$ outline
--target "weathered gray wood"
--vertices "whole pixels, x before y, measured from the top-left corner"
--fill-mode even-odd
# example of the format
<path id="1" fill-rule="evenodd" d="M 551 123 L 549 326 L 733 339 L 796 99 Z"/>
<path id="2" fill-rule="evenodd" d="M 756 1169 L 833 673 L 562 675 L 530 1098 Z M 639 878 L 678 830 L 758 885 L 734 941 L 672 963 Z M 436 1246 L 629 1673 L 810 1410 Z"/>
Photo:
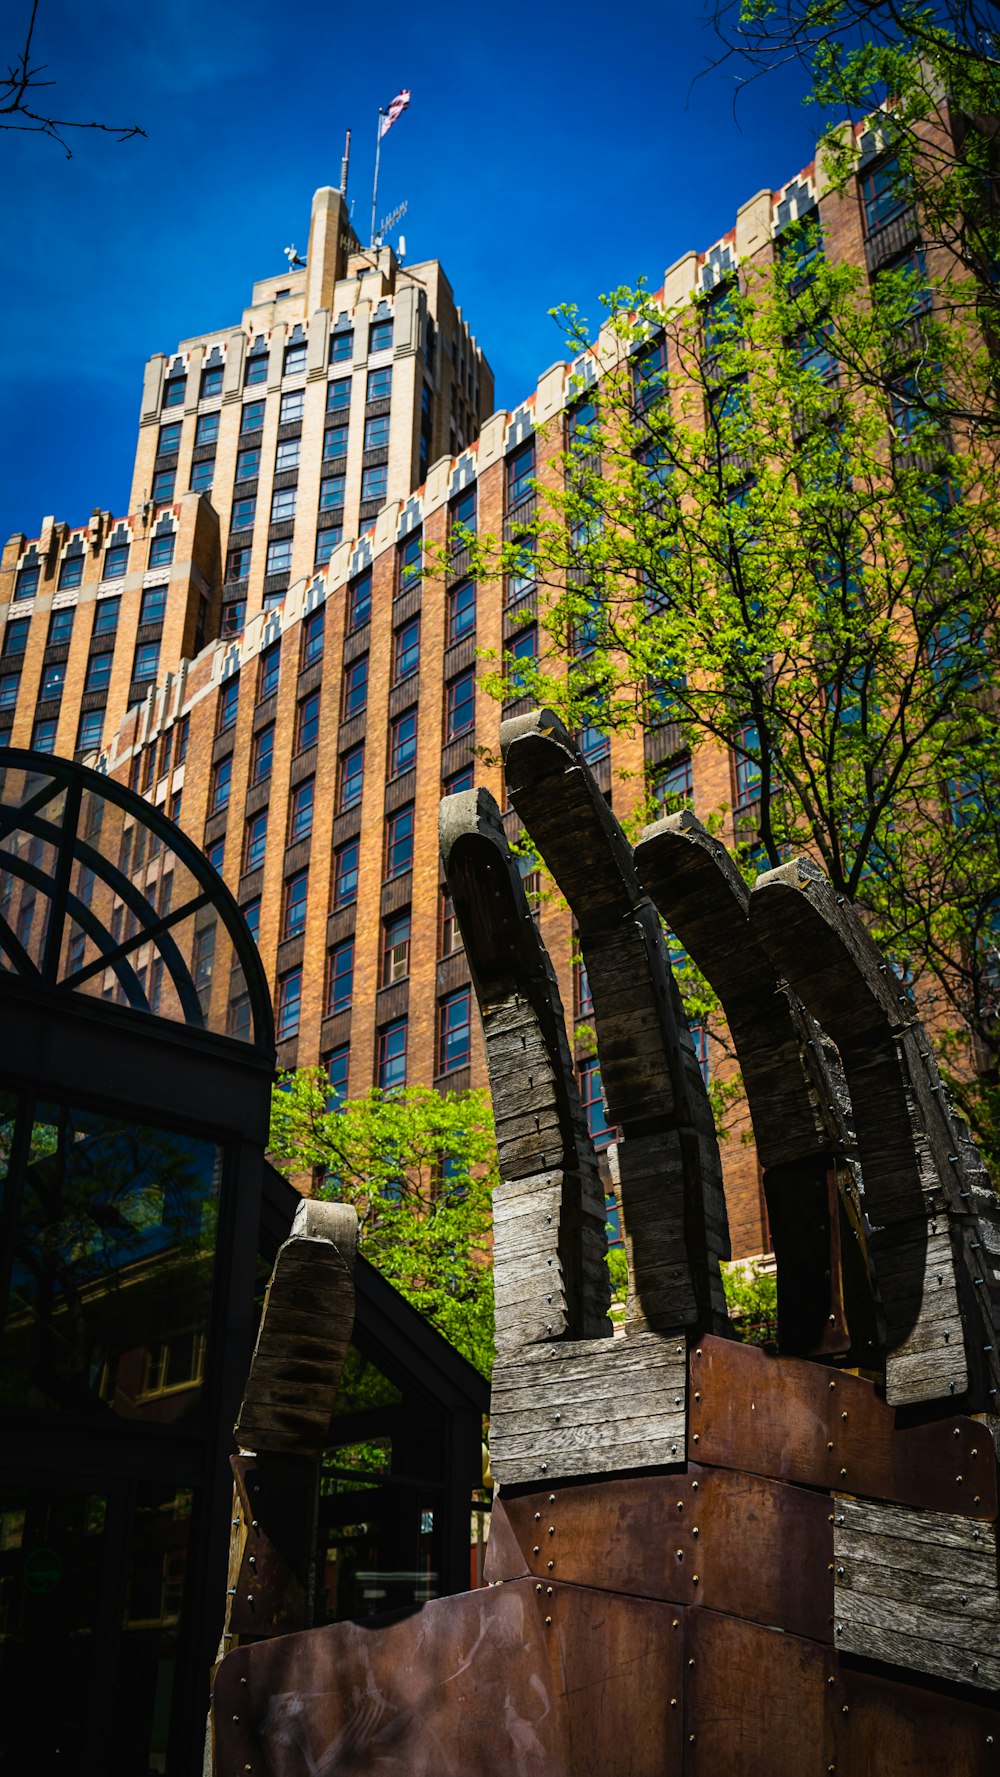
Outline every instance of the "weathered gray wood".
<path id="1" fill-rule="evenodd" d="M 846 1651 L 989 1689 L 1000 1689 L 1000 1593 L 998 1589 L 996 1528 L 992 1523 L 856 1499 L 834 1498 L 835 1623 L 836 1646 Z"/>
<path id="2" fill-rule="evenodd" d="M 443 800 L 440 813 L 442 853 L 480 1007 L 494 1109 L 501 1185 L 496 1193 L 494 1243 L 495 1311 L 498 1365 L 538 1339 L 554 1337 L 598 1337 L 609 1329 L 604 1194 L 580 1101 L 554 972 L 532 919 L 494 801 L 484 792 L 471 791 Z"/>
<path id="3" fill-rule="evenodd" d="M 801 1353 L 853 1350 L 854 1360 L 871 1369 L 882 1360 L 852 1135 L 845 1112 L 846 1093 L 829 1061 L 822 1035 L 802 1004 L 780 981 L 770 958 L 748 930 L 749 891 L 732 858 L 688 809 L 646 827 L 634 856 L 639 877 L 680 942 L 720 998 L 743 1077 L 758 1152 L 764 1169 L 764 1187 L 778 1267 L 778 1315 L 782 1350 Z M 839 1194 L 839 1214 L 827 1228 L 799 1202 L 799 1192 L 834 1168 Z M 844 1272 L 839 1257 L 844 1245 L 853 1249 Z"/>
<path id="4" fill-rule="evenodd" d="M 725 1327 L 727 1320 L 719 1263 L 730 1252 L 714 1124 L 695 1052 L 665 951 L 660 924 L 638 880 L 629 845 L 570 735 L 550 711 L 536 711 L 501 725 L 501 742 L 511 802 L 574 912 L 593 1002 L 602 1082 L 611 1120 L 621 1128 L 618 1196 L 629 1264 L 628 1327 Z M 656 1244 L 659 1222 L 684 1231 L 685 1254 L 664 1259 Z"/>
<path id="5" fill-rule="evenodd" d="M 491 1469 L 501 1485 L 624 1471 L 636 1467 L 685 1462 L 686 1389 L 686 1347 L 683 1341 L 652 1333 L 634 1332 L 623 1338 L 538 1346 L 495 1373 L 491 1417 Z"/>
<path id="6" fill-rule="evenodd" d="M 357 1215 L 351 1206 L 303 1201 L 296 1213 L 291 1233 L 279 1250 L 267 1289 L 254 1353 L 235 1431 L 238 1446 L 247 1450 L 318 1457 L 324 1445 L 354 1321 L 353 1267 L 357 1241 Z"/>
<path id="7" fill-rule="evenodd" d="M 865 1206 L 873 1227 L 872 1251 L 887 1324 L 887 1397 L 894 1405 L 964 1394 L 968 1408 L 994 1410 L 1000 1385 L 1000 1284 L 994 1255 L 1000 1242 L 997 1207 L 987 1199 L 982 1172 L 966 1135 L 947 1103 L 917 1012 L 859 918 L 809 860 L 799 860 L 759 878 L 750 900 L 751 931 L 839 1047 L 848 1083 L 865 1186 Z M 963 1332 L 961 1353 L 955 1352 L 957 1322 Z"/>

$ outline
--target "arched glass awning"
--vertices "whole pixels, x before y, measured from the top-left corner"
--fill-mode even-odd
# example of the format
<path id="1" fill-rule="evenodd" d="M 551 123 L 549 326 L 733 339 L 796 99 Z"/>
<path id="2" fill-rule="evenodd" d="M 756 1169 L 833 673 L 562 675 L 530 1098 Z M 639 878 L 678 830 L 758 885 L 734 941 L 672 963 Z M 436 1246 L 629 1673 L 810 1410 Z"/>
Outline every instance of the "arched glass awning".
<path id="1" fill-rule="evenodd" d="M 0 747 L 0 979 L 14 977 L 63 994 L 81 994 L 273 1052 L 271 999 L 256 948 L 228 888 L 196 847 L 177 826 L 138 795 L 102 775 L 68 760 Z"/>

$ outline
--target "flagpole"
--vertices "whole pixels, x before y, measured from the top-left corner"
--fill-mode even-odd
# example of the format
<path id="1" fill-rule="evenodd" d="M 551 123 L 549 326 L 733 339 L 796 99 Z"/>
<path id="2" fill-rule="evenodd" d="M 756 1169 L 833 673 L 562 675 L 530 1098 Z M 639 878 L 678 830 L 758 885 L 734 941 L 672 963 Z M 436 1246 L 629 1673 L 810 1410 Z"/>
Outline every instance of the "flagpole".
<path id="1" fill-rule="evenodd" d="M 372 202 L 370 243 L 370 250 L 375 251 L 375 238 L 380 151 L 382 132 L 383 111 L 380 106 L 378 116 L 377 137 Z"/>

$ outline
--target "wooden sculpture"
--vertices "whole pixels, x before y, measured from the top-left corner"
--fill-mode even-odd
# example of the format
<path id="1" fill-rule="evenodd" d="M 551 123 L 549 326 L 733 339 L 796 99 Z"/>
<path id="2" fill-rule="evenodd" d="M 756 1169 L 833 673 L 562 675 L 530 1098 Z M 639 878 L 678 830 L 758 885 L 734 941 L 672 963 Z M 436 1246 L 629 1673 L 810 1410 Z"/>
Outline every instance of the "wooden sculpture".
<path id="1" fill-rule="evenodd" d="M 619 1128 L 616 1187 L 631 1277 L 623 1334 L 612 1335 L 604 1254 L 604 1194 L 580 1105 L 554 974 L 527 905 L 495 802 L 482 790 L 446 799 L 441 808 L 442 852 L 481 1010 L 496 1118 L 501 1180 L 495 1203 L 497 1361 L 492 1385 L 491 1462 L 496 1481 L 485 1590 L 435 1601 L 393 1621 L 344 1623 L 239 1648 L 221 1662 L 214 1696 L 219 1772 L 328 1777 L 350 1772 L 432 1777 L 971 1777 L 1000 1772 L 1000 1591 L 998 1587 L 996 1422 L 1000 1231 L 996 1200 L 965 1130 L 952 1113 L 912 1002 L 854 914 L 807 859 L 765 874 L 749 894 L 726 851 L 688 814 L 657 823 L 632 853 L 571 738 L 545 710 L 505 724 L 501 736 L 511 802 L 573 910 L 592 993 L 609 1119 Z M 719 1268 L 729 1249 L 720 1165 L 709 1106 L 662 939 L 661 913 L 720 995 L 743 1069 L 778 1262 L 780 1358 L 731 1338 Z"/>

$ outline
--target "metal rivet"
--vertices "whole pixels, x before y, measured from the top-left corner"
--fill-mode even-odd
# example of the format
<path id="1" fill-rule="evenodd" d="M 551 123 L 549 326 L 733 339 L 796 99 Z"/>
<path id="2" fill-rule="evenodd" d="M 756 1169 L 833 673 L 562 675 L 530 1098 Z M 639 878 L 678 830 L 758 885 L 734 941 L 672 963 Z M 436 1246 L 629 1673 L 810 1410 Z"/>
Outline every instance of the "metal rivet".
<path id="1" fill-rule="evenodd" d="M 549 1597 L 553 1596 L 553 1588 L 550 1586 L 546 1588 L 547 1594 Z"/>
<path id="2" fill-rule="evenodd" d="M 542 1590 L 542 1586 L 540 1582 L 536 1584 L 536 1593 L 541 1594 Z"/>
<path id="3" fill-rule="evenodd" d="M 554 1526 L 549 1525 L 548 1529 L 548 1533 L 551 1537 L 554 1533 Z"/>
<path id="4" fill-rule="evenodd" d="M 693 1744 L 695 1741 L 695 1736 L 692 1732 L 689 1736 L 689 1743 Z"/>
<path id="5" fill-rule="evenodd" d="M 696 1352 L 696 1356 L 702 1356 L 702 1349 L 697 1347 Z"/>
<path id="6" fill-rule="evenodd" d="M 547 1463 L 542 1462 L 540 1466 L 542 1472 L 547 1472 L 547 1467 L 548 1467 Z"/>
<path id="7" fill-rule="evenodd" d="M 960 1474 L 956 1476 L 956 1483 L 962 1484 L 964 1477 Z"/>
<path id="8" fill-rule="evenodd" d="M 700 1402 L 701 1396 L 700 1392 L 695 1392 L 694 1398 L 696 1402 Z"/>
<path id="9" fill-rule="evenodd" d="M 233 1723 L 238 1724 L 240 1719 L 238 1714 L 233 1714 L 232 1719 Z"/>
<path id="10" fill-rule="evenodd" d="M 695 1433 L 693 1436 L 693 1442 L 696 1444 L 700 1442 L 699 1434 Z"/>
<path id="11" fill-rule="evenodd" d="M 847 1470 L 845 1466 L 840 1469 L 840 1476 L 845 1479 L 847 1475 Z"/>
<path id="12" fill-rule="evenodd" d="M 842 1713 L 846 1715 L 849 1711 L 849 1706 L 845 1704 L 842 1707 Z"/>
<path id="13" fill-rule="evenodd" d="M 699 1483 L 695 1480 L 692 1484 L 692 1491 L 697 1491 L 699 1487 Z"/>
<path id="14" fill-rule="evenodd" d="M 256 1567 L 256 1558 L 252 1553 L 248 1558 L 248 1564 L 252 1567 Z"/>
<path id="15" fill-rule="evenodd" d="M 844 1577 L 845 1570 L 842 1566 L 838 1566 L 836 1570 L 838 1577 Z"/>
<path id="16" fill-rule="evenodd" d="M 972 1669 L 974 1673 L 979 1671 L 979 1661 L 972 1661 Z"/>
<path id="17" fill-rule="evenodd" d="M 678 1702 L 677 1698 L 670 1698 L 670 1708 L 676 1708 Z"/>
<path id="18" fill-rule="evenodd" d="M 545 1620 L 546 1626 L 551 1626 L 552 1620 L 552 1616 L 546 1616 Z"/>
<path id="19" fill-rule="evenodd" d="M 833 1442 L 828 1442 L 827 1447 L 828 1451 L 832 1451 L 834 1447 Z"/>
<path id="20" fill-rule="evenodd" d="M 692 1583 L 696 1586 L 699 1582 L 699 1577 L 696 1573 L 692 1577 Z"/>
<path id="21" fill-rule="evenodd" d="M 258 1528 L 258 1520 L 252 1520 L 251 1527 L 255 1532 Z"/>
<path id="22" fill-rule="evenodd" d="M 683 1560 L 684 1556 L 684 1553 L 682 1549 L 676 1549 L 676 1558 L 679 1560 Z"/>
<path id="23" fill-rule="evenodd" d="M 547 1563 L 548 1570 L 552 1570 L 554 1567 L 554 1561 L 550 1559 Z"/>
<path id="24" fill-rule="evenodd" d="M 848 1419 L 848 1415 L 847 1411 L 843 1411 L 841 1416 L 843 1421 L 845 1421 Z"/>
<path id="25" fill-rule="evenodd" d="M 540 1512 L 535 1511 L 534 1518 L 536 1522 L 539 1522 L 541 1518 Z"/>
<path id="26" fill-rule="evenodd" d="M 696 1525 L 692 1530 L 692 1535 L 696 1538 L 699 1534 L 699 1529 Z"/>
<path id="27" fill-rule="evenodd" d="M 254 1603 L 254 1599 L 253 1594 L 247 1594 L 247 1602 L 250 1606 Z"/>
<path id="28" fill-rule="evenodd" d="M 554 1494 L 550 1493 L 548 1497 L 548 1502 L 550 1505 L 555 1503 L 556 1497 Z"/>
<path id="29" fill-rule="evenodd" d="M 246 1676 L 242 1676 L 240 1679 L 241 1686 L 248 1686 L 248 1679 Z"/>
<path id="30" fill-rule="evenodd" d="M 536 1557 L 540 1553 L 540 1549 L 538 1545 L 533 1546 L 533 1553 Z"/>
<path id="31" fill-rule="evenodd" d="M 960 1603 L 964 1605 L 968 1602 L 967 1595 L 960 1595 Z"/>

